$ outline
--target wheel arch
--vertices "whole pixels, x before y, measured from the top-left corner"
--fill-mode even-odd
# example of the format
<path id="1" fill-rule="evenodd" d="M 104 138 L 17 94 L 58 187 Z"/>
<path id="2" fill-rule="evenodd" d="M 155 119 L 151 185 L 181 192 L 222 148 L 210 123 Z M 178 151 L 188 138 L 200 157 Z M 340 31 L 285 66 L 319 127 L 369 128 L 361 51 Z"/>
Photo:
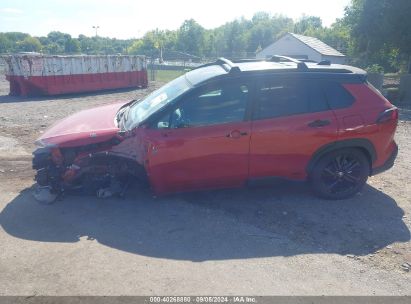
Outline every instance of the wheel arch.
<path id="1" fill-rule="evenodd" d="M 130 158 L 121 155 L 108 153 L 104 152 L 99 152 L 90 155 L 86 157 L 87 159 L 87 166 L 99 165 L 104 164 L 108 166 L 116 164 L 115 165 L 119 166 L 115 169 L 122 170 L 130 174 L 145 184 L 148 184 L 148 177 L 147 172 L 145 167 L 134 160 Z"/>
<path id="2" fill-rule="evenodd" d="M 333 151 L 346 148 L 354 148 L 359 149 L 364 152 L 369 161 L 370 165 L 370 175 L 371 173 L 372 165 L 377 157 L 376 151 L 374 145 L 370 140 L 363 138 L 358 138 L 354 139 L 350 139 L 333 142 L 325 145 L 318 149 L 313 155 L 307 166 L 306 171 L 309 176 L 316 163 L 325 155 Z"/>

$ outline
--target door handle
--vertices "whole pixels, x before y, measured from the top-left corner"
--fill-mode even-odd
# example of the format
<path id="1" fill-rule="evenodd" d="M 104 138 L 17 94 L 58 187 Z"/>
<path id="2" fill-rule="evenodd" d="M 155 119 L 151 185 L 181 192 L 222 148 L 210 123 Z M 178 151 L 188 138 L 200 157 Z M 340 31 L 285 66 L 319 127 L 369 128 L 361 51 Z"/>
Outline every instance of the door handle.
<path id="1" fill-rule="evenodd" d="M 231 131 L 228 135 L 227 133 L 226 137 L 231 138 L 239 138 L 239 137 L 248 135 L 248 133 L 244 131 L 242 132 L 238 130 L 235 130 Z"/>
<path id="2" fill-rule="evenodd" d="M 330 121 L 328 120 L 322 120 L 318 119 L 318 120 L 313 121 L 308 124 L 309 128 L 310 127 L 316 128 L 326 126 L 330 124 Z"/>

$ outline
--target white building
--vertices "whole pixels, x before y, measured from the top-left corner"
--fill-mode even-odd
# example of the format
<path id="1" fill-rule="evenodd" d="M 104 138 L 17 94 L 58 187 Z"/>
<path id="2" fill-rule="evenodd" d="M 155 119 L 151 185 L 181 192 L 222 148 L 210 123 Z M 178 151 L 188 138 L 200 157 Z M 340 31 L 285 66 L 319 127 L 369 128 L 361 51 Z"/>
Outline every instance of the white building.
<path id="1" fill-rule="evenodd" d="M 317 38 L 300 35 L 292 33 L 287 33 L 278 40 L 257 53 L 256 56 L 259 59 L 267 59 L 274 55 L 279 55 L 291 57 L 299 59 L 307 59 L 319 62 L 324 60 L 328 60 L 332 63 L 339 64 L 345 64 L 345 55 L 336 50 L 318 39 Z"/>

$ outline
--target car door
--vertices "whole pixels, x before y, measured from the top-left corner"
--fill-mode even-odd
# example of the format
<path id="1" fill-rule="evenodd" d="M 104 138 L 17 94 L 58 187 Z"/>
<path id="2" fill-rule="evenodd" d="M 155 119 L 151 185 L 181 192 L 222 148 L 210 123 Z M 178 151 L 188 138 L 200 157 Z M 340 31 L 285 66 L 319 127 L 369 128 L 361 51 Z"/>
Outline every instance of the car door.
<path id="1" fill-rule="evenodd" d="M 250 178 L 280 177 L 298 180 L 306 178 L 306 168 L 313 154 L 322 146 L 336 140 L 338 128 L 334 113 L 329 107 L 319 79 L 307 79 L 302 76 L 291 76 L 287 77 L 273 76 L 259 80 L 256 89 L 256 103 L 253 116 L 252 131 L 250 151 Z"/>
<path id="2" fill-rule="evenodd" d="M 199 189 L 242 186 L 248 177 L 248 162 L 251 122 L 247 119 L 248 111 L 249 87 L 247 83 L 235 82 L 226 82 L 212 85 L 207 85 L 194 91 L 186 97 L 154 124 L 152 128 L 148 130 L 149 146 L 148 164 L 147 169 L 152 187 L 159 193 Z"/>

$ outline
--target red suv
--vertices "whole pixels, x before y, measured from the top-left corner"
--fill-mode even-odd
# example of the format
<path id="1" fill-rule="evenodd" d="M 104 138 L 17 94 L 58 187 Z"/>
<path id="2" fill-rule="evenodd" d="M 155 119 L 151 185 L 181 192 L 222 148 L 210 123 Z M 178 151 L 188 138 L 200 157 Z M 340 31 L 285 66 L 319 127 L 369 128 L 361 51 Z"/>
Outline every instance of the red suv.
<path id="1" fill-rule="evenodd" d="M 356 194 L 366 182 L 367 178 L 392 167 L 398 151 L 394 138 L 398 117 L 397 109 L 366 81 L 366 72 L 353 67 L 332 64 L 328 62 L 308 63 L 281 56 L 275 56 L 266 61 L 246 60 L 234 62 L 224 59 L 200 67 L 172 81 L 143 99 L 121 104 L 113 104 L 80 112 L 65 119 L 50 128 L 35 142 L 39 148 L 34 152 L 33 168 L 37 170 L 36 180 L 41 189 L 46 190 L 55 196 L 70 189 L 88 189 L 111 188 L 121 193 L 131 175 L 147 182 L 156 194 L 196 190 L 243 186 L 251 182 L 274 178 L 309 181 L 317 194 L 327 199 L 344 199 Z"/>

